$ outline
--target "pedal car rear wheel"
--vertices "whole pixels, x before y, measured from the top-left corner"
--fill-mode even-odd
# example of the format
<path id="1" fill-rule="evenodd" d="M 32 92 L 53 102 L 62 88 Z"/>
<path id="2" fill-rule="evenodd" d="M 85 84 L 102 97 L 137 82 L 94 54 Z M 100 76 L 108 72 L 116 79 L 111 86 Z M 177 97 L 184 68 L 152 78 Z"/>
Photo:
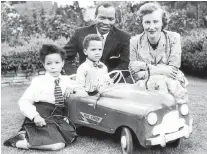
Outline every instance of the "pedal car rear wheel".
<path id="1" fill-rule="evenodd" d="M 124 127 L 123 126 L 121 133 L 121 146 L 123 154 L 132 154 L 133 150 L 133 143 L 132 134 L 130 130 L 128 129 L 130 128 Z"/>
<path id="2" fill-rule="evenodd" d="M 168 143 L 167 144 L 168 147 L 174 147 L 174 148 L 178 147 L 180 143 L 180 139 L 177 139 L 173 141 Z"/>

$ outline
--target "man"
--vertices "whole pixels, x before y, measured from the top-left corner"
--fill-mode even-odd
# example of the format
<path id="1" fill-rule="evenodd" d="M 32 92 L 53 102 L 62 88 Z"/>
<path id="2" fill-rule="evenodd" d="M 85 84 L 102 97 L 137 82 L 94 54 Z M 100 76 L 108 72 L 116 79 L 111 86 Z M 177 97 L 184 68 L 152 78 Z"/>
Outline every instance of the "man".
<path id="1" fill-rule="evenodd" d="M 114 26 L 115 22 L 115 9 L 111 4 L 105 3 L 104 4 L 100 4 L 96 9 L 95 14 L 95 24 L 87 27 L 79 28 L 75 31 L 74 35 L 71 38 L 69 42 L 65 45 L 64 49 L 66 50 L 67 56 L 66 63 L 64 69 L 67 75 L 69 71 L 68 64 L 67 60 L 73 60 L 75 57 L 78 52 L 79 54 L 79 60 L 80 64 L 84 62 L 86 58 L 86 57 L 83 52 L 83 46 L 82 42 L 86 35 L 91 34 L 97 34 L 103 38 L 103 54 L 101 60 L 108 68 L 108 71 L 117 70 L 126 70 L 128 69 L 129 59 L 129 49 L 130 35 Z"/>

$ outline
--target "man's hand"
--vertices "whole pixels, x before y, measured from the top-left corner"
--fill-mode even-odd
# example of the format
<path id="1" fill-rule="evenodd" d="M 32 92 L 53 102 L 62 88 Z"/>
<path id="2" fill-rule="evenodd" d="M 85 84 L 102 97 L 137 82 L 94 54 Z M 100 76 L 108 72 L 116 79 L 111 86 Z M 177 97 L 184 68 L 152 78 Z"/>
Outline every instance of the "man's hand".
<path id="1" fill-rule="evenodd" d="M 69 88 L 66 88 L 64 95 L 65 100 L 68 96 L 69 97 L 71 96 L 69 95 L 73 93 L 73 90 Z"/>
<path id="2" fill-rule="evenodd" d="M 35 125 L 41 127 L 46 125 L 45 119 L 43 118 L 38 114 L 38 116 L 37 114 L 34 118 L 34 121 Z"/>

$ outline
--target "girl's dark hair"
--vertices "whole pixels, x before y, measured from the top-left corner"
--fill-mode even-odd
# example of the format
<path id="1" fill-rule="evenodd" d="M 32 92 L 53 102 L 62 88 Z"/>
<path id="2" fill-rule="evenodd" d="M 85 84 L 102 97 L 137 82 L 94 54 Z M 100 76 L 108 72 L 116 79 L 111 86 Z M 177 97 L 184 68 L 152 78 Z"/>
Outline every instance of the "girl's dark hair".
<path id="1" fill-rule="evenodd" d="M 162 21 L 163 23 L 162 30 L 167 27 L 169 21 L 169 17 L 167 12 L 161 8 L 160 4 L 156 2 L 149 2 L 151 3 L 146 3 L 142 5 L 139 9 L 137 13 L 138 16 L 142 23 L 143 16 L 146 16 L 144 15 L 149 14 L 157 10 L 161 10 L 162 16 Z"/>
<path id="2" fill-rule="evenodd" d="M 53 44 L 43 44 L 41 49 L 40 50 L 40 59 L 44 64 L 45 60 L 45 57 L 50 54 L 54 54 L 55 53 L 60 54 L 60 55 L 63 61 L 64 59 L 65 61 L 66 53 L 64 49 L 57 46 Z"/>

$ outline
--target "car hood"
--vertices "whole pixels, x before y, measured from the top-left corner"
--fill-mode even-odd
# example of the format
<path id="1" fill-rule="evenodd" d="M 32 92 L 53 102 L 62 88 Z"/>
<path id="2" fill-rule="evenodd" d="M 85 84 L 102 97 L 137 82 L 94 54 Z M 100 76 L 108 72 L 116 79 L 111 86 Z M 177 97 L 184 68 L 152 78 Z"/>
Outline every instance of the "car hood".
<path id="1" fill-rule="evenodd" d="M 138 87 L 138 85 L 134 84 L 122 84 L 110 88 L 105 91 L 105 92 L 101 93 L 100 98 L 98 102 L 98 105 L 102 105 L 106 107 L 112 108 L 112 109 L 121 111 L 134 114 L 138 114 L 145 115 L 150 112 L 153 111 L 158 110 L 163 108 L 170 109 L 175 106 L 175 101 L 171 94 L 166 94 L 156 91 L 149 91 L 144 88 Z"/>

